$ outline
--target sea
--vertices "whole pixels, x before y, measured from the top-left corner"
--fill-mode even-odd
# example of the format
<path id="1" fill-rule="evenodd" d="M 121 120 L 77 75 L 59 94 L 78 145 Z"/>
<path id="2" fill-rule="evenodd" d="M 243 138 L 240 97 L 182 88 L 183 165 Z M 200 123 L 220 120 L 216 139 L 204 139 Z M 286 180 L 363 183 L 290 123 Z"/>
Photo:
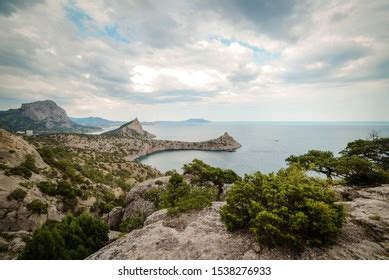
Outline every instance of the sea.
<path id="1" fill-rule="evenodd" d="M 231 169 L 241 175 L 259 171 L 266 173 L 276 171 L 286 166 L 285 159 L 291 155 L 300 155 L 312 149 L 332 151 L 336 155 L 345 148 L 348 142 L 360 139 L 367 139 L 372 131 L 378 132 L 381 137 L 389 137 L 389 122 L 213 122 L 200 124 L 178 123 L 159 123 L 148 125 L 143 125 L 144 129 L 156 135 L 157 139 L 191 141 L 202 141 L 216 138 L 227 132 L 243 146 L 234 152 L 183 151 L 169 151 L 156 153 L 142 158 L 140 162 L 154 167 L 163 172 L 174 169 L 181 173 L 183 164 L 188 163 L 197 158 L 213 166 Z"/>

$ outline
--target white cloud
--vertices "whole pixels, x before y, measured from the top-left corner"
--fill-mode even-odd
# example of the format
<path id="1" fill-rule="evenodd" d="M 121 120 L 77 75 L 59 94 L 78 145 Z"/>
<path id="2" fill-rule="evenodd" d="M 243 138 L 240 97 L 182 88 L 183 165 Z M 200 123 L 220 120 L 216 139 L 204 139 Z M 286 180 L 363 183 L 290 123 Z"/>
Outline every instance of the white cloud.
<path id="1" fill-rule="evenodd" d="M 355 1 L 348 3 L 341 1 L 316 1 L 307 3 L 275 1 L 274 8 L 265 7 L 260 11 L 245 2 L 229 1 L 67 1 L 47 1 L 0 13 L 0 99 L 17 104 L 38 99 L 55 99 L 73 114 L 104 115 L 113 118 L 127 118 L 125 114 L 139 114 L 147 118 L 171 118 L 173 113 L 165 108 L 170 108 L 179 120 L 190 113 L 195 117 L 206 110 L 215 118 L 231 118 L 226 107 L 237 105 L 242 115 L 233 117 L 254 119 L 270 117 L 283 119 L 304 118 L 358 118 L 347 111 L 357 110 L 367 97 L 360 92 L 362 88 L 372 95 L 370 102 L 378 107 L 363 113 L 366 119 L 389 119 L 383 113 L 389 105 L 389 97 L 383 94 L 388 88 L 389 58 L 389 42 L 385 27 L 389 24 L 388 7 L 384 1 Z M 350 103 L 345 99 L 336 99 L 337 105 L 330 116 L 320 108 L 322 102 L 314 102 L 312 98 L 334 98 L 334 92 L 357 100 Z M 253 106 L 258 108 L 255 114 Z"/>

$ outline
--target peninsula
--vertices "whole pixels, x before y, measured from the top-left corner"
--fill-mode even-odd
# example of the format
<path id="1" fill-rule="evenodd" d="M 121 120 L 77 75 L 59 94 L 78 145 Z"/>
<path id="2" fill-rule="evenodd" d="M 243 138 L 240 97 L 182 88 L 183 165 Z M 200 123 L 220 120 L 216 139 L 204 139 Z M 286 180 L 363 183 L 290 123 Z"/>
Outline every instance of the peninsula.
<path id="1" fill-rule="evenodd" d="M 138 119 L 136 119 L 123 125 L 117 129 L 106 132 L 100 135 L 74 134 L 65 134 L 67 133 L 43 135 L 37 136 L 39 138 L 49 138 L 50 141 L 61 143 L 69 148 L 87 150 L 110 153 L 119 155 L 129 161 L 132 161 L 144 156 L 163 151 L 192 150 L 215 151 L 225 151 L 232 152 L 241 147 L 237 141 L 227 133 L 215 139 L 198 142 L 191 142 L 167 140 L 156 140 L 154 135 L 144 130 Z"/>

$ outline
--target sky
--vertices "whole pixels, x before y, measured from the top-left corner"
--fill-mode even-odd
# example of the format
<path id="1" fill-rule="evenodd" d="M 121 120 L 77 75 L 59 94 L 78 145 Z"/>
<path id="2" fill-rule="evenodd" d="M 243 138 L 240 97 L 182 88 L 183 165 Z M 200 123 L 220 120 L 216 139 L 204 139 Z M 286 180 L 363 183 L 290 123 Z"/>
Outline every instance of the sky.
<path id="1" fill-rule="evenodd" d="M 52 99 L 72 117 L 98 116 L 114 120 L 129 120 L 137 117 L 142 120 L 181 120 L 191 118 L 204 118 L 216 121 L 389 121 L 389 0 L 332 1 L 276 0 L 251 1 L 245 0 L 190 0 L 132 1 L 97 0 L 93 1 L 75 0 L 44 1 L 0 0 L 0 110 L 19 107 L 22 103 Z"/>

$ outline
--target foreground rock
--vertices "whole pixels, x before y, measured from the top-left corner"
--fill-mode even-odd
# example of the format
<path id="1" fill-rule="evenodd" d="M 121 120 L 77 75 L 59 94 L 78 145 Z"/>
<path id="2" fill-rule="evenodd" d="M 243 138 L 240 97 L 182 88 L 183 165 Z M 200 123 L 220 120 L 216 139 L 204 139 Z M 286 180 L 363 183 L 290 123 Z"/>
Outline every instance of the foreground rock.
<path id="1" fill-rule="evenodd" d="M 44 168 L 44 169 L 48 168 L 47 164 L 43 161 L 39 154 L 36 150 L 34 146 L 30 144 L 26 141 L 20 136 L 11 133 L 5 130 L 0 129 L 0 161 L 4 164 L 8 165 L 10 167 L 14 167 L 22 163 L 25 159 L 27 155 L 32 155 L 38 168 Z"/>
<path id="2" fill-rule="evenodd" d="M 389 184 L 376 188 L 366 188 L 362 190 L 342 189 L 338 193 L 353 192 L 353 200 L 344 202 L 348 206 L 349 218 L 337 241 L 334 245 L 324 248 L 307 248 L 303 253 L 299 254 L 284 249 L 259 246 L 250 234 L 238 232 L 232 233 L 227 231 L 220 219 L 219 210 L 224 202 L 214 202 L 212 206 L 199 212 L 194 212 L 176 217 L 171 217 L 167 215 L 165 210 L 155 212 L 147 218 L 144 228 L 132 232 L 108 245 L 89 257 L 87 259 L 389 259 L 388 242 L 388 227 L 389 223 L 388 214 L 389 204 L 388 200 L 389 190 Z"/>

